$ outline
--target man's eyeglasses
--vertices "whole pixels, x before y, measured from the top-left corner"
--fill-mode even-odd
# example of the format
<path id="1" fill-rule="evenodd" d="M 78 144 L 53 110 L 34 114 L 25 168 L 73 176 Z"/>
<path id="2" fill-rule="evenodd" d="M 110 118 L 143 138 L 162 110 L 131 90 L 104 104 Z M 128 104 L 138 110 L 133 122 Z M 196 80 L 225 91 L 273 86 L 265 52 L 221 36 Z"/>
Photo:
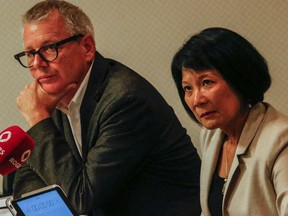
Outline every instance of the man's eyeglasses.
<path id="1" fill-rule="evenodd" d="M 46 45 L 37 50 L 38 51 L 32 50 L 28 51 L 24 51 L 15 55 L 14 56 L 14 57 L 22 66 L 26 68 L 30 68 L 33 66 L 35 55 L 38 54 L 42 59 L 43 60 L 47 62 L 51 62 L 57 59 L 58 55 L 58 48 L 59 46 L 72 41 L 75 41 L 84 36 L 85 35 L 80 34 L 76 34 L 78 35 L 75 35 L 60 41 L 52 44 Z"/>

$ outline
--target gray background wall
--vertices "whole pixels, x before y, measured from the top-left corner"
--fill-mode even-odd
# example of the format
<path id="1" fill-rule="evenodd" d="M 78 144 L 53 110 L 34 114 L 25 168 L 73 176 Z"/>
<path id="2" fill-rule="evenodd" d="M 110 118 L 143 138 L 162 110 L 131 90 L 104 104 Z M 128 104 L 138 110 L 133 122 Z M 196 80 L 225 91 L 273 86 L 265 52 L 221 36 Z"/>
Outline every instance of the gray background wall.
<path id="1" fill-rule="evenodd" d="M 190 120 L 181 105 L 173 82 L 170 73 L 171 58 L 180 46 L 193 34 L 207 27 L 219 26 L 229 28 L 241 34 L 253 43 L 268 61 L 273 81 L 272 87 L 266 95 L 265 100 L 271 103 L 282 112 L 288 114 L 287 82 L 288 78 L 287 70 L 288 66 L 288 33 L 287 29 L 288 19 L 288 1 L 284 0 L 161 0 L 71 0 L 70 2 L 80 6 L 90 17 L 94 25 L 97 48 L 104 56 L 117 59 L 137 71 L 152 83 L 162 94 L 173 108 L 195 143 L 198 141 L 199 127 Z M 23 13 L 38 1 L 34 0 L 0 0 L 0 27 L 1 31 L 0 38 L 0 82 L 1 90 L 0 99 L 1 103 L 0 110 L 0 131 L 11 125 L 18 125 L 27 130 L 28 126 L 17 110 L 16 98 L 26 83 L 31 81 L 28 70 L 23 68 L 14 60 L 13 55 L 23 50 L 20 20 Z"/>

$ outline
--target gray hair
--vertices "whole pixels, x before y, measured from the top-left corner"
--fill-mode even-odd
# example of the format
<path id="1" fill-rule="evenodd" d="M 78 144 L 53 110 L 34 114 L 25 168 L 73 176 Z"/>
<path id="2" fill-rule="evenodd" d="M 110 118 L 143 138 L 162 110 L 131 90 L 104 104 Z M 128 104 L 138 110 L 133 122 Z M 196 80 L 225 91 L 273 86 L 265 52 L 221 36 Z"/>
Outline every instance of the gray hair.
<path id="1" fill-rule="evenodd" d="M 66 29 L 71 35 L 80 34 L 91 34 L 94 38 L 94 31 L 93 26 L 88 16 L 78 7 L 74 5 L 63 0 L 46 0 L 41 2 L 40 2 L 35 5 L 24 14 L 22 18 L 22 22 L 23 26 L 28 23 L 31 23 L 47 19 L 52 12 L 57 11 L 62 15 L 65 21 Z"/>

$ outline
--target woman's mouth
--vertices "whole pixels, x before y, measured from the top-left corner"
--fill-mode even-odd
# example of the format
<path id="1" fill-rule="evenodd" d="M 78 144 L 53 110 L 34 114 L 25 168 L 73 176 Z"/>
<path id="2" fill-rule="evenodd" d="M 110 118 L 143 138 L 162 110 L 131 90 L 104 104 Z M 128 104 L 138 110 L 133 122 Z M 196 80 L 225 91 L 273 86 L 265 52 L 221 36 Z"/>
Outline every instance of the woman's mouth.
<path id="1" fill-rule="evenodd" d="M 208 111 L 210 112 L 205 112 L 200 115 L 200 118 L 205 118 L 209 117 L 215 113 L 215 111 Z"/>

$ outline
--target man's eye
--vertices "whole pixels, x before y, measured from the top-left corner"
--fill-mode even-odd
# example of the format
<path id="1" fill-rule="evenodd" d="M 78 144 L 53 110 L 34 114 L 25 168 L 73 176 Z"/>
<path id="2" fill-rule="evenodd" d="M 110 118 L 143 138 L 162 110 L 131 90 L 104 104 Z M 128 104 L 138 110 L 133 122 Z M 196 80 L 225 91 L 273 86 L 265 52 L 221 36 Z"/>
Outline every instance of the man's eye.
<path id="1" fill-rule="evenodd" d="M 48 53 L 51 52 L 55 52 L 55 45 L 49 45 L 51 46 L 47 46 L 42 48 L 42 52 Z"/>
<path id="2" fill-rule="evenodd" d="M 26 55 L 28 58 L 34 57 L 35 53 L 34 55 L 34 52 L 27 52 Z"/>
<path id="3" fill-rule="evenodd" d="M 34 58 L 36 53 L 36 51 L 34 50 L 29 50 L 31 51 L 27 51 L 25 54 L 27 58 Z"/>

